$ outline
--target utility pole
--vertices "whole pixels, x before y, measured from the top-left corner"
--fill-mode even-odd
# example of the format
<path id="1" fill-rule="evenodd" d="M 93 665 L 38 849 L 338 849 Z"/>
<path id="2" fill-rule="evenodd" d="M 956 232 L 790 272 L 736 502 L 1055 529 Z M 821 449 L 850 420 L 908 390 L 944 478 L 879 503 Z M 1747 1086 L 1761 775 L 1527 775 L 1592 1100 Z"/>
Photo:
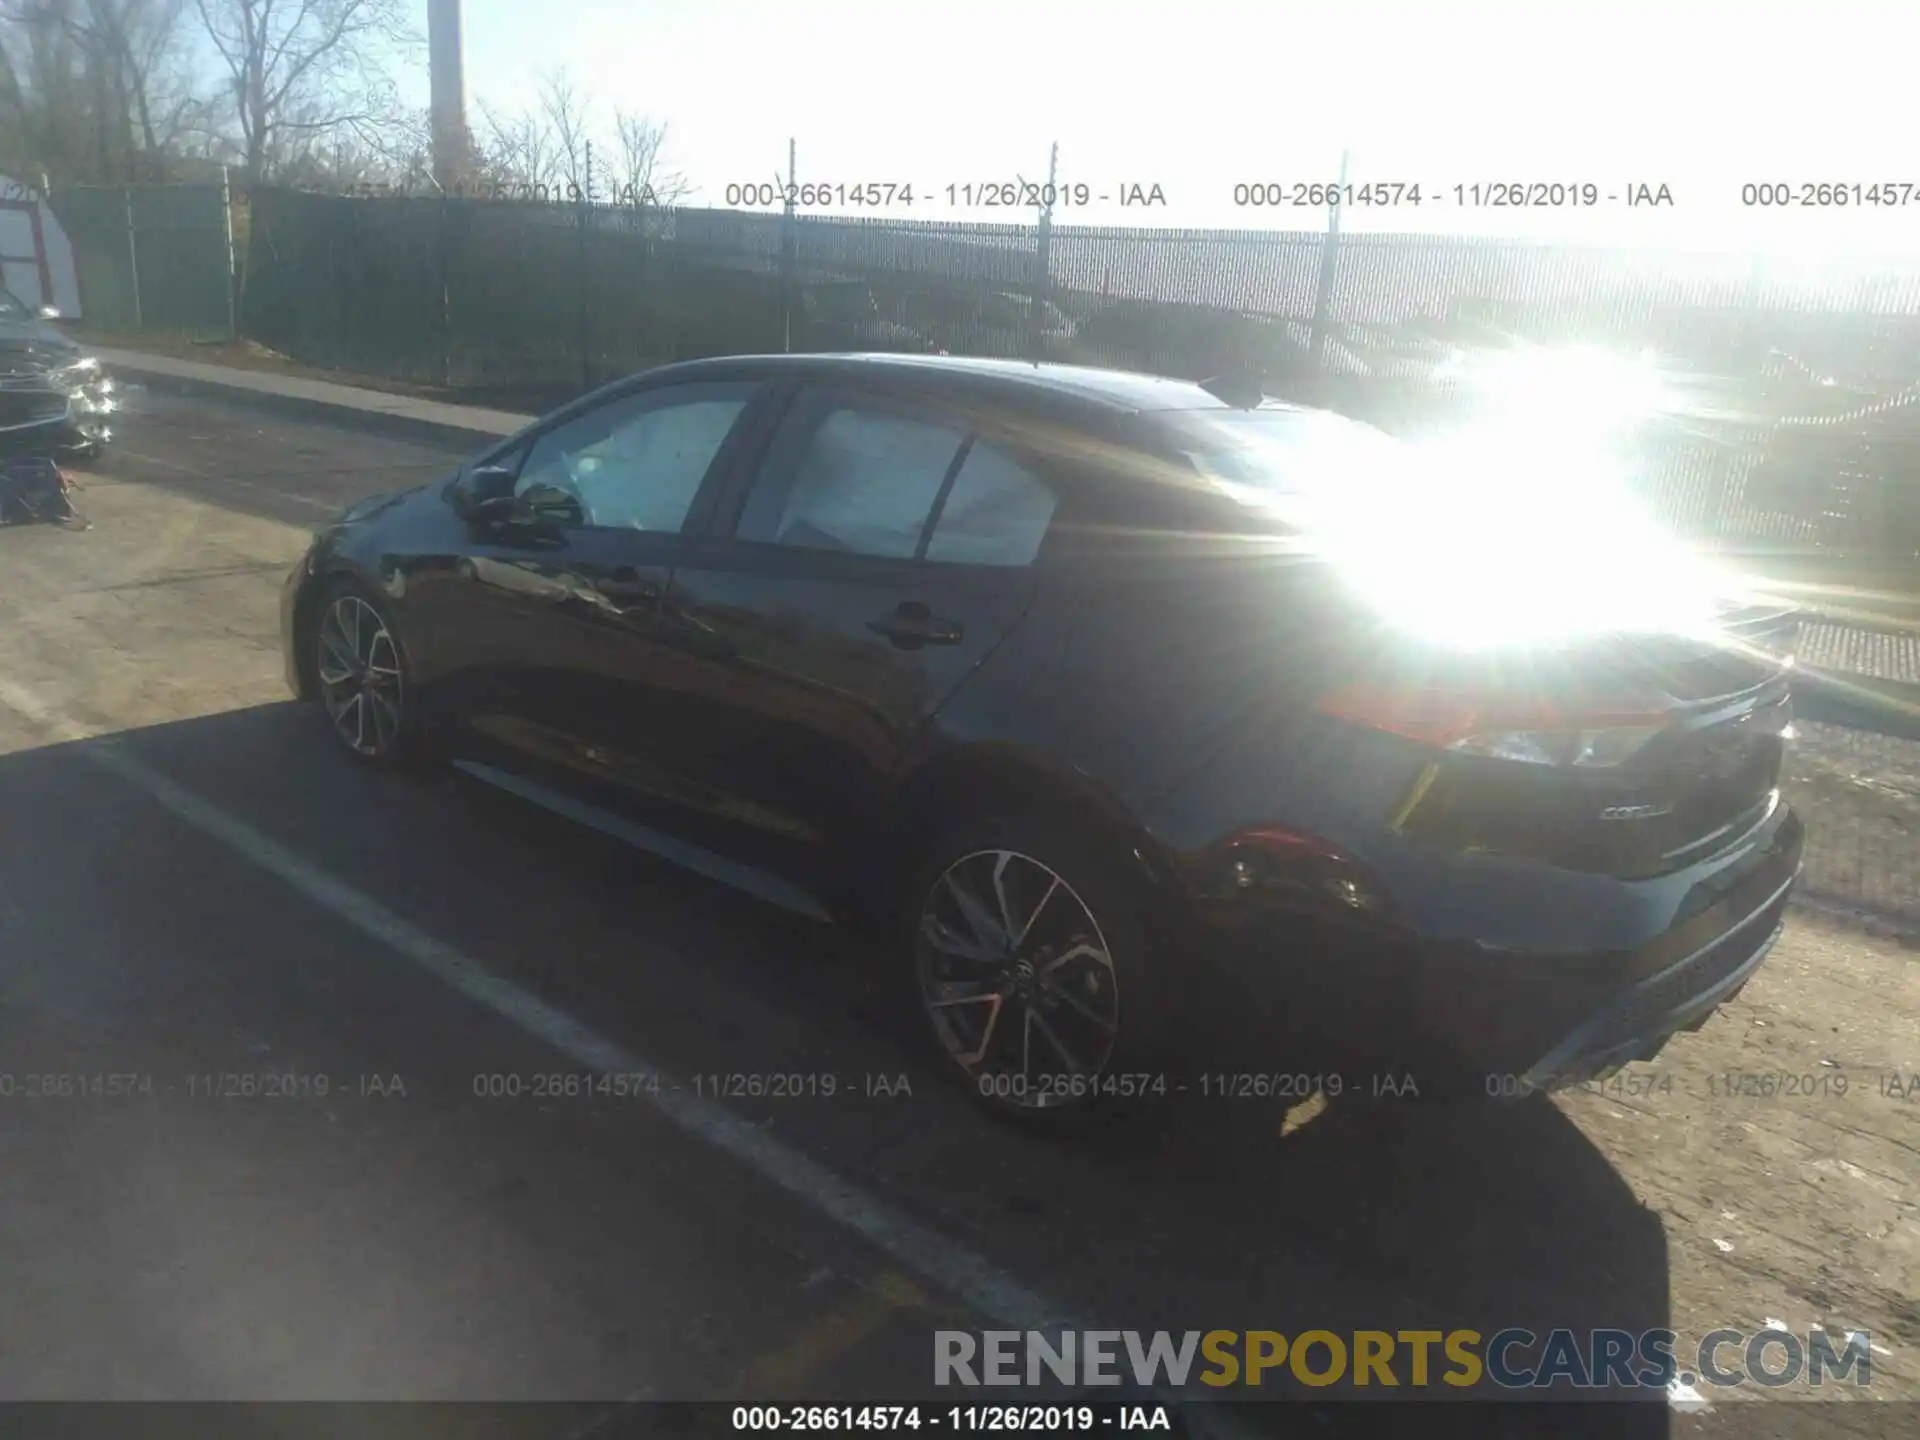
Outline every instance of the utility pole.
<path id="1" fill-rule="evenodd" d="M 434 177 L 443 192 L 461 183 L 471 148 L 466 124 L 462 0 L 428 0 L 430 95 Z"/>

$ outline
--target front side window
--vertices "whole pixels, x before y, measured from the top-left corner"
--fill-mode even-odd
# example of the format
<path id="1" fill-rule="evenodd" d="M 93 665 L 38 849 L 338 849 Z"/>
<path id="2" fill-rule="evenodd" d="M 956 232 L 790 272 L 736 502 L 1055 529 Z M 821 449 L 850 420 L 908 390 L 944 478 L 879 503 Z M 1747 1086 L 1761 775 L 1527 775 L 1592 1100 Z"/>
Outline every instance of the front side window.
<path id="1" fill-rule="evenodd" d="M 798 416 L 776 441 L 769 464 L 747 499 L 737 530 L 738 538 L 783 546 L 905 559 L 914 557 L 934 503 L 967 436 L 960 428 L 874 409 L 844 406 Z"/>
<path id="2" fill-rule="evenodd" d="M 611 401 L 536 438 L 520 471 L 515 493 L 529 504 L 582 526 L 676 533 L 680 529 L 707 474 L 757 388 L 746 384 L 708 384 L 645 392 Z"/>

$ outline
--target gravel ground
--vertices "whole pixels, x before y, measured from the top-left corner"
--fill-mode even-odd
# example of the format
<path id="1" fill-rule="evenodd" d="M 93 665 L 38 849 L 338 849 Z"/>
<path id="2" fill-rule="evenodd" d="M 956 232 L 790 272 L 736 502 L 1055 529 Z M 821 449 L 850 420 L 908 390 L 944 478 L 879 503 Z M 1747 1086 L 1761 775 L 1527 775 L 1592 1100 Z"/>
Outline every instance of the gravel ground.
<path id="1" fill-rule="evenodd" d="M 1790 757 L 1785 793 L 1807 822 L 1809 831 L 1804 888 L 1805 898 L 1851 914 L 1883 932 L 1908 937 L 1920 936 L 1920 742 L 1804 721 L 1796 727 L 1799 738 Z"/>

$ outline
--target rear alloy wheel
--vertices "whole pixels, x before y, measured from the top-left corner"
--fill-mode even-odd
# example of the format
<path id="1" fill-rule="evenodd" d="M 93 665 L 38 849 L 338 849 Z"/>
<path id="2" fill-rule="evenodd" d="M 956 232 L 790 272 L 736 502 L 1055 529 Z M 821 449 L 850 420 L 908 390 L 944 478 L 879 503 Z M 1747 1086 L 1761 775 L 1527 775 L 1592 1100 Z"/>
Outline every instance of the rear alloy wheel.
<path id="1" fill-rule="evenodd" d="M 1025 844 L 1020 827 L 997 828 L 942 850 L 915 887 L 918 901 L 910 939 L 918 1002 L 936 1042 L 983 1103 L 998 1113 L 1034 1119 L 1084 1112 L 1099 1102 L 1140 1094 L 1146 1077 L 1116 1073 L 1134 1054 L 1144 1010 L 1138 917 L 1105 893 L 1111 888 L 1098 868 L 1079 863 L 1072 868 L 1090 871 L 1077 886 L 1040 855 L 1058 847 Z"/>
<path id="2" fill-rule="evenodd" d="M 409 737 L 404 660 L 384 615 L 355 588 L 341 587 L 324 596 L 315 635 L 317 680 L 320 697 L 336 738 L 359 760 L 376 765 L 397 765 L 407 750 Z"/>

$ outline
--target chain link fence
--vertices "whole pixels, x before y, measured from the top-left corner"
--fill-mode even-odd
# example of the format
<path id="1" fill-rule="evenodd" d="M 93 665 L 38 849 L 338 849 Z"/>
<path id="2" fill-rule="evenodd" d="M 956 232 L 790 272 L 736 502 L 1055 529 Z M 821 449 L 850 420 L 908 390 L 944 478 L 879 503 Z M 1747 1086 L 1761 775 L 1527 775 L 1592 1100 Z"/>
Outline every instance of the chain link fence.
<path id="1" fill-rule="evenodd" d="M 81 318 L 90 329 L 119 334 L 158 333 L 197 339 L 227 339 L 236 335 L 232 209 L 225 183 L 115 186 L 67 186 L 55 190 L 47 197 L 73 245 L 80 286 Z"/>
<path id="2" fill-rule="evenodd" d="M 1775 553 L 1817 578 L 1841 570 L 1883 588 L 1915 588 L 1920 557 L 1920 266 L 1832 266 L 1440 236 L 1108 228 L 1037 223 L 984 225 L 557 200 L 332 195 L 259 186 L 231 201 L 223 184 L 66 189 L 53 197 L 78 251 L 87 324 L 100 330 L 247 337 L 308 365 L 441 387 L 511 408 L 542 409 L 609 378 L 666 361 L 727 353 L 840 350 L 925 352 L 1073 361 L 1196 379 L 1229 371 L 1258 372 L 1269 392 L 1331 405 L 1410 434 L 1471 418 L 1473 360 L 1527 343 L 1655 354 L 1673 404 L 1633 432 L 1628 467 L 1643 498 L 1674 529 L 1712 546 Z"/>

